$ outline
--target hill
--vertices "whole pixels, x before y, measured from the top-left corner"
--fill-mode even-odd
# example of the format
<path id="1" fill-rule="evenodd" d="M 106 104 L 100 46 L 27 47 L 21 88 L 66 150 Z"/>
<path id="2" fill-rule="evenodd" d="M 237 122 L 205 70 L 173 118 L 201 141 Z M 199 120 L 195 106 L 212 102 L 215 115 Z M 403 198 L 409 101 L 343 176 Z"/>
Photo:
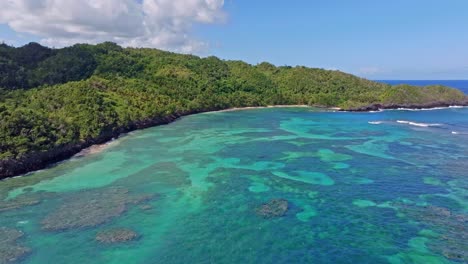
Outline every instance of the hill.
<path id="1" fill-rule="evenodd" d="M 214 57 L 201 58 L 196 56 L 179 54 L 153 49 L 124 48 L 108 42 L 96 45 L 79 44 L 61 49 L 52 49 L 33 43 L 17 48 L 0 44 L 0 178 L 42 168 L 48 164 L 67 158 L 84 148 L 96 143 L 102 143 L 127 131 L 170 122 L 180 116 L 189 114 L 235 107 L 287 104 L 304 104 L 323 107 L 338 107 L 350 110 L 371 110 L 377 108 L 393 108 L 402 106 L 423 107 L 456 104 L 468 104 L 465 95 L 456 89 L 440 86 L 430 86 L 423 88 L 405 85 L 392 86 L 363 79 L 346 73 L 313 68 L 282 66 L 278 67 L 266 62 L 254 66 L 241 61 L 227 61 Z"/>

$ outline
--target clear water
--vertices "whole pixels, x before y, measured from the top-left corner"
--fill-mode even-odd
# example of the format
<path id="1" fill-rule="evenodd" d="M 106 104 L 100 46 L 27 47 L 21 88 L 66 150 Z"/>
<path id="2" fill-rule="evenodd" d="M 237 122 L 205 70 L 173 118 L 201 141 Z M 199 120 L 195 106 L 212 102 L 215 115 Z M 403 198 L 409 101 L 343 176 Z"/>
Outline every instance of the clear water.
<path id="1" fill-rule="evenodd" d="M 456 88 L 462 91 L 466 94 L 468 94 L 468 80 L 379 80 L 379 82 L 381 82 L 393 85 L 404 84 L 414 85 L 418 86 L 435 85 L 444 85 L 450 87 Z"/>
<path id="2" fill-rule="evenodd" d="M 352 113 L 320 112 L 312 109 L 276 108 L 200 114 L 186 117 L 172 124 L 135 132 L 113 142 L 102 152 L 72 159 L 45 170 L 0 182 L 0 226 L 21 230 L 26 235 L 15 242 L 30 249 L 30 253 L 16 261 L 23 263 L 301 263 L 459 263 L 467 262 L 468 178 L 468 107 L 425 111 L 388 111 L 373 113 Z M 102 244 L 95 240 L 97 232 L 116 227 L 131 229 L 139 235 L 138 240 L 114 244 Z M 258 207 L 274 198 L 286 199 L 290 205 L 284 216 L 265 218 L 258 214 Z M 5 204 L 13 204 L 19 208 L 7 210 Z M 24 206 L 24 201 L 36 201 L 33 205 Z M 104 217 L 102 211 L 112 211 Z M 126 190 L 111 194 L 112 190 Z M 50 229 L 55 224 L 59 230 Z"/>

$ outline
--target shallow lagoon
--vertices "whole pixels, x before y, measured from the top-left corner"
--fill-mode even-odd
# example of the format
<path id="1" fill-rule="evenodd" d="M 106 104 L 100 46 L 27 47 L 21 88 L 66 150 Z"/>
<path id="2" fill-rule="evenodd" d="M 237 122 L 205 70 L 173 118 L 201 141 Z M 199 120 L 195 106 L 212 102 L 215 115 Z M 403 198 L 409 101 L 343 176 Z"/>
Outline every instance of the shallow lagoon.
<path id="1" fill-rule="evenodd" d="M 468 207 L 468 108 L 458 108 L 424 111 L 388 111 L 373 113 L 347 113 L 325 112 L 304 108 L 274 108 L 200 114 L 183 118 L 172 124 L 134 132 L 111 143 L 102 152 L 74 158 L 47 169 L 29 175 L 0 182 L 0 233 L 11 235 L 12 239 L 1 242 L 0 264 L 15 256 L 19 263 L 298 263 L 460 263 L 468 261 L 467 231 Z M 258 214 L 258 208 L 273 199 L 287 199 L 289 208 L 283 216 L 263 217 Z M 118 243 L 100 243 L 95 236 L 118 229 L 129 239 Z"/>

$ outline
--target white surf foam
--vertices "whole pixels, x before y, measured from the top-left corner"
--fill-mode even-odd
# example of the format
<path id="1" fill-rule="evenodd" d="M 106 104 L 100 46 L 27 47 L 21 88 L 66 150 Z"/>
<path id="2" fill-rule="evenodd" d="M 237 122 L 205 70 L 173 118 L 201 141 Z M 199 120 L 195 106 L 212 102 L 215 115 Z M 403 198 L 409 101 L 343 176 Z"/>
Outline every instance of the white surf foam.
<path id="1" fill-rule="evenodd" d="M 404 124 L 408 124 L 411 122 L 409 121 L 402 120 L 398 120 L 395 122 Z"/>
<path id="2" fill-rule="evenodd" d="M 408 111 L 427 111 L 438 110 L 447 109 L 447 107 L 436 107 L 432 108 L 423 108 L 419 109 L 411 108 L 399 108 L 395 110 Z"/>
<path id="3" fill-rule="evenodd" d="M 434 123 L 434 124 L 418 123 L 414 122 L 410 122 L 409 124 L 415 126 L 426 127 L 441 126 L 441 124 Z"/>
<path id="4" fill-rule="evenodd" d="M 449 106 L 449 108 L 466 108 L 466 106 L 462 106 L 452 105 L 454 106 Z"/>
<path id="5" fill-rule="evenodd" d="M 451 134 L 458 135 L 468 135 L 468 132 L 462 132 L 456 131 L 452 131 Z"/>
<path id="6" fill-rule="evenodd" d="M 397 120 L 397 123 L 406 124 L 414 126 L 423 127 L 429 127 L 442 126 L 442 124 L 434 123 L 421 123 L 409 121 L 403 120 Z"/>
<path id="7" fill-rule="evenodd" d="M 371 124 L 376 125 L 382 124 L 384 122 L 382 121 L 370 121 L 367 123 Z"/>
<path id="8" fill-rule="evenodd" d="M 468 106 L 453 105 L 451 106 L 445 107 L 441 107 L 423 108 L 405 108 L 389 109 L 387 110 L 408 111 L 429 111 L 436 110 L 451 109 L 456 108 L 454 109 L 463 108 L 468 108 Z"/>

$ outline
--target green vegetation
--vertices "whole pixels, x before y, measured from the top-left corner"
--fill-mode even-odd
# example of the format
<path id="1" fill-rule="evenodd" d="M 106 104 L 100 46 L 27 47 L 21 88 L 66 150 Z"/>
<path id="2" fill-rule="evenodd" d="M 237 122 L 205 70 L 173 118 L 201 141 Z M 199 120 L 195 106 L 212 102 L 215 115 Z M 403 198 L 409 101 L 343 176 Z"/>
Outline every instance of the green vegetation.
<path id="1" fill-rule="evenodd" d="M 428 86 L 422 88 L 408 85 L 397 85 L 389 88 L 385 90 L 382 94 L 380 98 L 383 103 L 388 104 L 423 104 L 429 102 L 445 101 L 450 102 L 459 100 L 463 100 L 463 94 L 459 91 L 455 89 L 449 89 L 446 87 L 438 85 Z"/>
<path id="2" fill-rule="evenodd" d="M 425 103 L 436 101 L 460 101 L 465 99 L 464 94 L 457 90 L 440 86 L 427 87 L 423 89 L 405 85 L 391 86 L 362 79 L 342 72 L 302 67 L 278 67 L 265 62 L 255 66 L 239 61 L 224 61 L 214 57 L 201 58 L 196 56 L 177 54 L 154 49 L 122 48 L 112 42 L 93 45 L 80 44 L 61 49 L 52 49 L 33 43 L 18 48 L 0 44 L 0 160 L 17 159 L 31 153 L 42 152 L 63 146 L 92 140 L 106 134 L 132 129 L 137 123 L 166 117 L 172 114 L 183 114 L 234 107 L 282 104 L 306 104 L 320 106 L 358 107 L 374 103 L 402 104 Z"/>

